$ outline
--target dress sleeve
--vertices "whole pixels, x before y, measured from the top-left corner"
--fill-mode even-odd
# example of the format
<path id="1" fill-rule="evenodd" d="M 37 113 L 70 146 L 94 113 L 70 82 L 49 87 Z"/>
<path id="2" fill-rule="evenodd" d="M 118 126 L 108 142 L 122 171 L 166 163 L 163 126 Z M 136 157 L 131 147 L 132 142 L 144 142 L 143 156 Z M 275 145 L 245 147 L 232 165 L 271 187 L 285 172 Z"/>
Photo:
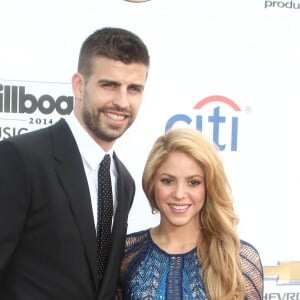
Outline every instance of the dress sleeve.
<path id="1" fill-rule="evenodd" d="M 258 251 L 250 244 L 244 241 L 241 241 L 241 249 L 240 254 L 242 266 L 244 281 L 245 279 L 246 295 L 246 300 L 259 300 L 263 299 L 264 278 L 263 277 L 263 269 L 260 257 Z"/>

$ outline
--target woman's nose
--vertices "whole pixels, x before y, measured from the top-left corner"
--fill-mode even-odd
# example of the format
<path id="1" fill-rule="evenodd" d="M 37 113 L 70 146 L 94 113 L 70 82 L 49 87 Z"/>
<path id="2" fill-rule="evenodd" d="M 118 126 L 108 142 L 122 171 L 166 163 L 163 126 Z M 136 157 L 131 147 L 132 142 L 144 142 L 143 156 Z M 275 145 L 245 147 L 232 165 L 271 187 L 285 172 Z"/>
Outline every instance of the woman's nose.
<path id="1" fill-rule="evenodd" d="M 174 189 L 173 193 L 173 197 L 179 200 L 185 198 L 186 194 L 186 192 L 185 188 L 183 184 L 179 184 L 181 185 L 177 185 Z"/>

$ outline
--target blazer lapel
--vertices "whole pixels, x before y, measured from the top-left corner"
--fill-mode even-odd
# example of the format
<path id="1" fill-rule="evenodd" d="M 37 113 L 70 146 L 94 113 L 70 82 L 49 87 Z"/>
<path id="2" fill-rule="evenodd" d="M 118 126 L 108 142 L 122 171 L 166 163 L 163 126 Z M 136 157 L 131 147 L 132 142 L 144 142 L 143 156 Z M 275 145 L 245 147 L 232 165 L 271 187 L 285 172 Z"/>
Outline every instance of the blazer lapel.
<path id="1" fill-rule="evenodd" d="M 81 157 L 76 143 L 69 127 L 65 121 L 62 120 L 52 127 L 52 132 L 54 147 L 54 155 L 58 162 L 57 169 L 57 174 L 68 198 L 85 247 L 88 260 L 94 279 L 97 288 L 97 265 L 96 261 L 97 253 L 96 233 L 95 229 L 90 196 L 88 185 Z"/>
<path id="2" fill-rule="evenodd" d="M 135 184 L 133 179 L 121 161 L 117 157 L 114 152 L 114 159 L 118 175 L 117 184 L 117 207 L 114 219 L 112 234 L 112 247 L 110 257 L 105 273 L 99 295 L 98 296 L 98 300 L 107 299 L 111 299 L 111 295 L 115 294 L 119 272 L 119 269 L 123 255 L 127 230 L 128 214 L 132 204 L 135 192 Z"/>

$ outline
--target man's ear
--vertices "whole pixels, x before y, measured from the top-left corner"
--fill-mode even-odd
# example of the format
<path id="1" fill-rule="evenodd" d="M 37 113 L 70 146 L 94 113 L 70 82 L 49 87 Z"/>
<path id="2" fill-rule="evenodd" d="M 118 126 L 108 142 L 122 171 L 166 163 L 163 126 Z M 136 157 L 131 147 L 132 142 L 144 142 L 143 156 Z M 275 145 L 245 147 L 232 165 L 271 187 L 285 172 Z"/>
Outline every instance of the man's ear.
<path id="1" fill-rule="evenodd" d="M 75 97 L 75 99 L 81 100 L 83 97 L 83 93 L 84 79 L 82 75 L 78 72 L 72 76 L 72 87 L 73 93 Z"/>

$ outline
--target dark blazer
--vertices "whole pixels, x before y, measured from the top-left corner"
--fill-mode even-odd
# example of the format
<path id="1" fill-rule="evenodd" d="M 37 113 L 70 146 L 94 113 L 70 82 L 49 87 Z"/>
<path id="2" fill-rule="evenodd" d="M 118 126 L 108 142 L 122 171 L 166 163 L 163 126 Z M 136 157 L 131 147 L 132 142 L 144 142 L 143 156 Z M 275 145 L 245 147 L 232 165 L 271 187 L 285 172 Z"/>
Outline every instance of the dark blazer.
<path id="1" fill-rule="evenodd" d="M 67 123 L 62 119 L 55 125 L 0 142 L 0 300 L 109 300 L 114 298 L 118 275 L 123 252 L 127 228 L 127 218 L 135 194 L 135 184 L 129 172 L 114 153 L 114 159 L 118 173 L 117 186 L 118 203 L 112 231 L 113 239 L 111 255 L 99 294 L 97 290 L 96 235 L 89 191 L 82 161 L 78 148 Z"/>

